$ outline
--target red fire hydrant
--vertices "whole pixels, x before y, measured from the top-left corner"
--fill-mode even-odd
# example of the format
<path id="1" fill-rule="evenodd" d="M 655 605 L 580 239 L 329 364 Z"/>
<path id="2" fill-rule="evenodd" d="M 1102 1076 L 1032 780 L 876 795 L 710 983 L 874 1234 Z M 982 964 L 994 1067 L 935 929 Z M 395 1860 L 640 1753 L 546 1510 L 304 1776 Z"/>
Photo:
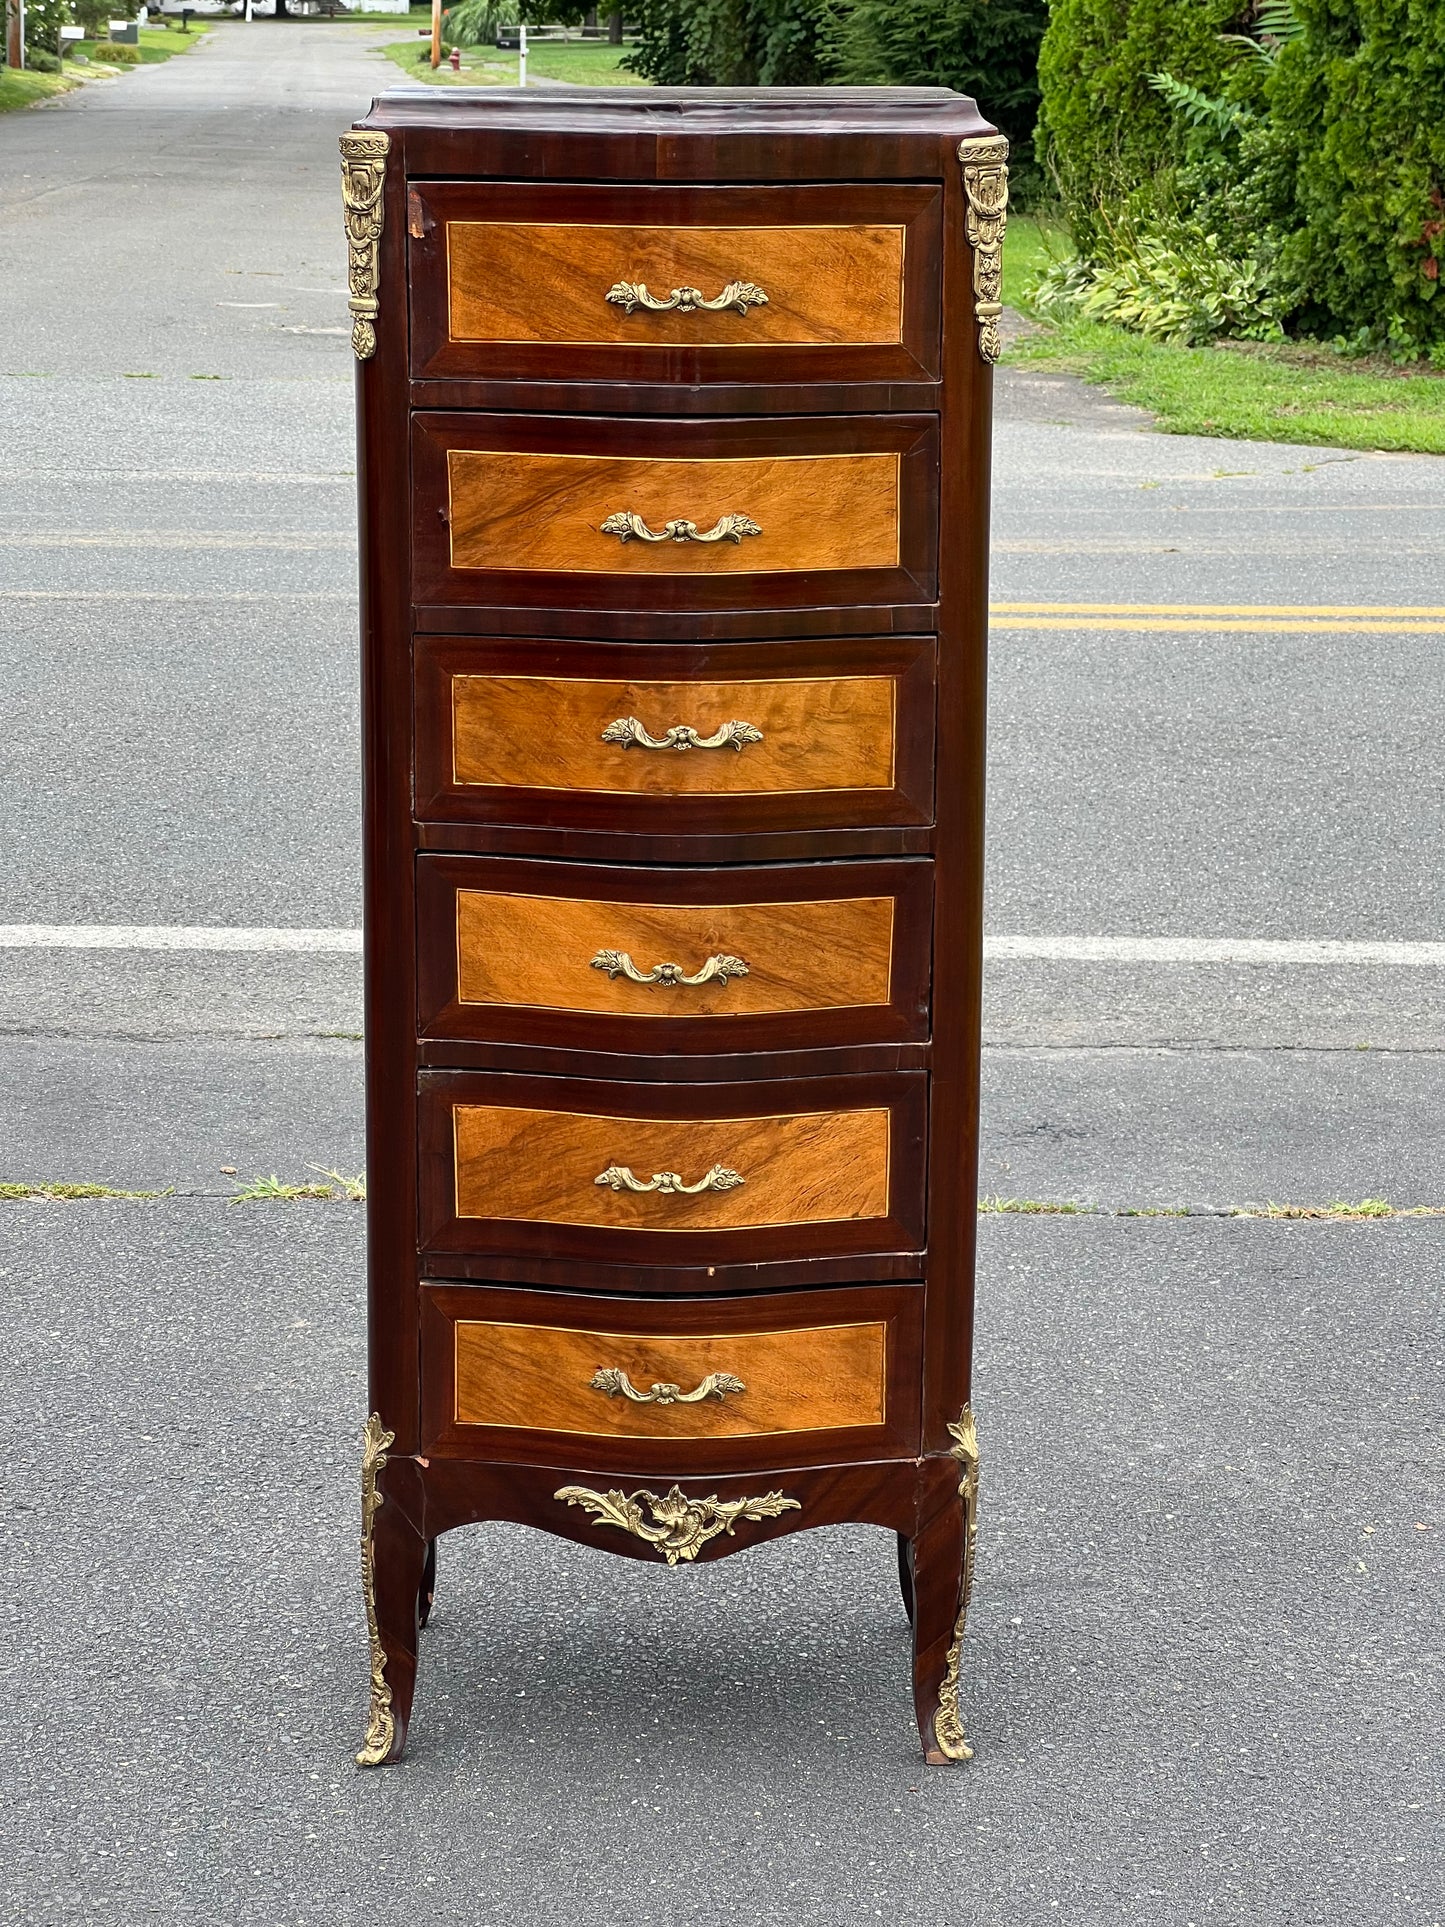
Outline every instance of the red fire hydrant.
<path id="1" fill-rule="evenodd" d="M 450 63 L 451 67 L 454 72 L 459 72 L 461 63 L 460 58 L 460 49 L 457 47 L 453 47 L 450 53 Z"/>

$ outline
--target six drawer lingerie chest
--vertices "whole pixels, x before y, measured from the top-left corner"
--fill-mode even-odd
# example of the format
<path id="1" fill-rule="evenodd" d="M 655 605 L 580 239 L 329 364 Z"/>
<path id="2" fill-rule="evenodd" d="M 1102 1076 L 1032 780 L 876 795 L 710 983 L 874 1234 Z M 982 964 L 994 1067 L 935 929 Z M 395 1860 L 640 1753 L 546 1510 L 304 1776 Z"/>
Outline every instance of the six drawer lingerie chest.
<path id="1" fill-rule="evenodd" d="M 359 417 L 363 605 L 370 1392 L 364 1447 L 362 1564 L 371 1644 L 371 1704 L 362 1765 L 401 1756 L 442 1532 L 504 1519 L 672 1567 L 827 1523 L 869 1522 L 897 1536 L 918 1726 L 929 1761 L 967 1758 L 958 1684 L 976 1524 L 978 1457 L 970 1396 L 978 1090 L 988 471 L 1007 147 L 967 99 L 944 90 L 559 90 L 389 94 L 341 143 Z"/>

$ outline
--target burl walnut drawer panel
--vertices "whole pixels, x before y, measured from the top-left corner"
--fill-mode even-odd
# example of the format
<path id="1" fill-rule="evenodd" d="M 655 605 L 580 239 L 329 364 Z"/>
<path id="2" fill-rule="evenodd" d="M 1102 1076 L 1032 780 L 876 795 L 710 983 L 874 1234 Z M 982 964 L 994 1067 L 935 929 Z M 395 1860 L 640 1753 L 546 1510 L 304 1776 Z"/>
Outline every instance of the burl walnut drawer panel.
<path id="1" fill-rule="evenodd" d="M 936 596 L 937 428 L 933 416 L 689 420 L 422 413 L 414 416 L 414 594 L 421 604 L 508 603 L 592 608 L 696 610 L 932 602 Z"/>
<path id="2" fill-rule="evenodd" d="M 634 1466 L 671 1462 L 704 1470 L 749 1462 L 749 1441 L 767 1440 L 792 1463 L 848 1452 L 878 1456 L 916 1453 L 922 1293 L 917 1285 L 868 1285 L 841 1290 L 670 1301 L 510 1291 L 494 1287 L 433 1285 L 423 1288 L 423 1450 L 526 1457 L 548 1450 Z"/>
<path id="3" fill-rule="evenodd" d="M 933 803 L 934 647 L 931 639 L 715 646 L 477 643 L 419 637 L 416 646 L 416 813 L 421 820 L 548 826 L 675 835 L 930 823 Z"/>
<path id="4" fill-rule="evenodd" d="M 423 1036 L 542 1044 L 613 1051 L 708 1052 L 923 1040 L 927 1037 L 933 870 L 929 859 L 744 868 L 635 868 L 433 855 L 418 863 L 419 1030 Z"/>
<path id="5" fill-rule="evenodd" d="M 921 1073 L 671 1086 L 503 1074 L 425 1072 L 420 1079 L 422 1242 L 434 1254 L 588 1257 L 655 1267 L 699 1262 L 711 1272 L 730 1263 L 921 1249 L 923 1227 L 925 1078 Z"/>
<path id="6" fill-rule="evenodd" d="M 791 188 L 531 186 L 513 183 L 420 181 L 408 188 L 413 375 L 418 378 L 542 378 L 669 382 L 935 379 L 938 371 L 942 192 L 934 185 L 797 186 Z"/>

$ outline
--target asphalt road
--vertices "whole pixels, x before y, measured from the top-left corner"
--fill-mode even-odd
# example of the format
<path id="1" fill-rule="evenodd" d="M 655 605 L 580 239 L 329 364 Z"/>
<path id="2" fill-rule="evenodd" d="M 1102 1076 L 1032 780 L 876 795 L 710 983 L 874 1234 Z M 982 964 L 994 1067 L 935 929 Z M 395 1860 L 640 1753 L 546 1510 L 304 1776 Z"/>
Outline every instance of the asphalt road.
<path id="1" fill-rule="evenodd" d="M 696 1572 L 657 1571 L 502 1527 L 449 1540 L 407 1764 L 369 1777 L 349 1767 L 364 1707 L 364 1634 L 354 1577 L 356 1433 L 365 1405 L 357 1207 L 229 1204 L 227 1175 L 360 1168 L 359 988 L 353 955 L 56 950 L 0 947 L 0 1180 L 90 1180 L 177 1193 L 153 1204 L 4 1204 L 3 1687 L 11 1737 L 0 1772 L 0 1921 L 295 1926 L 733 1919 L 745 1927 L 860 1927 L 922 1914 L 999 1927 L 1047 1922 L 1421 1927 L 1440 1922 L 1440 1224 L 989 1216 L 983 1221 L 978 1397 L 985 1450 L 983 1531 L 964 1677 L 973 1766 L 928 1772 L 916 1757 L 890 1545 L 863 1527 L 806 1534 Z M 354 27 L 226 26 L 188 56 L 0 124 L 0 922 L 351 928 L 359 921 L 352 421 L 334 137 L 395 74 Z M 1380 611 L 1440 602 L 1445 476 L 1439 461 L 1157 437 L 1141 416 L 1064 380 L 1004 373 L 999 388 L 996 597 L 995 627 L 989 928 L 1018 936 L 1438 940 L 1443 633 L 1381 615 L 1221 617 L 1220 606 Z M 1441 1204 L 1441 971 L 1420 965 L 1091 964 L 1065 957 L 990 967 L 984 1192 L 1127 1207 L 1374 1196 Z"/>

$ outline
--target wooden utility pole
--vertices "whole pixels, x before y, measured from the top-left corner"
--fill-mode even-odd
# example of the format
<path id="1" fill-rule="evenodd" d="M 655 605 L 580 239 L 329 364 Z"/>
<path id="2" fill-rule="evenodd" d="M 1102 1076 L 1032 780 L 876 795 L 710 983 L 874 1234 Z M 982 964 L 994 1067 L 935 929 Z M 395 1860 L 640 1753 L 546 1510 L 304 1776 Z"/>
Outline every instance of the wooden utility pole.
<path id="1" fill-rule="evenodd" d="M 14 68 L 24 68 L 23 34 L 24 18 L 23 0 L 6 0 L 6 51 L 7 63 Z"/>
<path id="2" fill-rule="evenodd" d="M 433 69 L 437 69 L 441 62 L 441 0 L 432 0 L 431 45 L 430 64 Z"/>

